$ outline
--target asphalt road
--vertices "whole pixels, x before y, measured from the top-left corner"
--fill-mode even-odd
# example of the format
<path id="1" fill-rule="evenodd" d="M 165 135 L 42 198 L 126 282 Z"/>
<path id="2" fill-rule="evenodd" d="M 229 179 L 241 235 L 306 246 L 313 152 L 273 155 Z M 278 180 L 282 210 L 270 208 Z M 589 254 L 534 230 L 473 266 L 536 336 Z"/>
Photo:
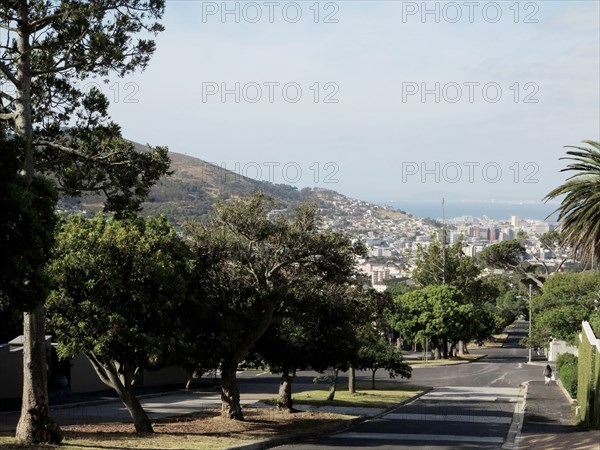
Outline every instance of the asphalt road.
<path id="1" fill-rule="evenodd" d="M 526 350 L 518 347 L 517 342 L 527 332 L 526 323 L 519 323 L 502 349 L 473 349 L 472 353 L 484 353 L 489 356 L 475 363 L 440 367 L 416 367 L 412 378 L 400 382 L 435 387 L 433 391 L 408 405 L 364 423 L 346 432 L 324 437 L 313 441 L 285 447 L 299 449 L 313 449 L 346 447 L 351 448 L 414 449 L 433 448 L 437 450 L 471 448 L 488 449 L 500 447 L 510 427 L 515 409 L 521 402 L 518 387 L 524 381 L 541 379 L 542 367 L 526 365 Z M 212 408 L 219 405 L 219 393 L 213 392 L 184 392 L 141 400 L 152 419 L 197 411 L 202 408 Z M 83 405 L 75 408 L 53 409 L 52 414 L 60 424 L 120 421 L 128 420 L 128 413 L 119 401 L 110 403 Z M 256 371 L 245 371 L 238 374 L 243 404 L 251 404 L 258 400 L 277 395 L 279 377 L 267 373 Z M 315 372 L 300 372 L 294 382 L 294 392 L 315 389 L 313 382 Z M 0 413 L 0 429 L 14 429 L 19 415 L 15 413 Z M 370 372 L 357 373 L 358 378 L 370 380 Z M 386 373 L 379 370 L 377 379 L 387 379 Z M 345 374 L 341 374 L 340 382 L 344 382 Z"/>
<path id="2" fill-rule="evenodd" d="M 436 387 L 433 391 L 411 403 L 375 419 L 366 422 L 348 431 L 323 437 L 297 444 L 279 447 L 287 449 L 359 448 L 398 449 L 497 449 L 503 446 L 516 412 L 521 408 L 523 400 L 518 387 L 524 381 L 540 379 L 541 373 L 540 366 L 526 364 L 528 351 L 518 346 L 518 341 L 527 333 L 527 323 L 521 322 L 516 325 L 503 348 L 475 350 L 471 353 L 485 352 L 489 357 L 470 364 L 440 367 L 415 368 L 410 383 Z"/>

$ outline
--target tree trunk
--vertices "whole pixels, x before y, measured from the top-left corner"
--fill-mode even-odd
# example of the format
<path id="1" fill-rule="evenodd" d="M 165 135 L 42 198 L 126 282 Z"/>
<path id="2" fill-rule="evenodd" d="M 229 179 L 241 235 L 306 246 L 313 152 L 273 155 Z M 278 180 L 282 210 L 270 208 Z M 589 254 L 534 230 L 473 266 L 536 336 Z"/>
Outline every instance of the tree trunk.
<path id="1" fill-rule="evenodd" d="M 457 349 L 457 355 L 461 356 L 465 354 L 465 344 L 463 340 L 459 340 L 458 342 Z"/>
<path id="2" fill-rule="evenodd" d="M 187 390 L 191 389 L 192 384 L 193 382 L 194 370 L 188 370 L 186 373 L 187 378 L 185 386 L 186 391 Z"/>
<path id="3" fill-rule="evenodd" d="M 221 391 L 222 409 L 222 417 L 229 418 L 235 420 L 244 420 L 240 404 L 240 396 L 236 376 L 237 365 L 245 358 L 249 351 L 259 338 L 263 336 L 265 332 L 271 323 L 276 306 L 274 302 L 269 301 L 265 303 L 263 314 L 255 328 L 248 334 L 238 346 L 233 354 L 227 356 L 226 360 L 222 362 L 221 373 L 222 387 Z"/>
<path id="4" fill-rule="evenodd" d="M 349 371 L 348 380 L 348 384 L 349 392 L 353 394 L 356 393 L 355 373 L 355 371 L 354 367 L 350 367 Z"/>
<path id="5" fill-rule="evenodd" d="M 436 345 L 435 348 L 435 352 L 434 359 L 437 360 L 441 359 L 441 349 L 440 345 Z"/>
<path id="6" fill-rule="evenodd" d="M 154 431 L 151 422 L 136 396 L 133 393 L 133 388 L 129 387 L 119 392 L 119 396 L 129 412 L 134 423 L 136 433 L 153 433 Z"/>
<path id="7" fill-rule="evenodd" d="M 442 347 L 443 355 L 443 359 L 448 359 L 448 350 L 447 339 L 444 337 L 442 340 Z"/>
<path id="8" fill-rule="evenodd" d="M 47 385 L 47 366 L 44 322 L 45 318 L 43 302 L 41 301 L 24 313 L 23 350 L 23 386 L 21 415 L 17 426 L 16 435 L 17 441 L 24 444 L 37 443 L 58 443 L 62 441 L 63 437 L 59 427 L 49 416 L 49 409 Z M 19 17 L 21 23 L 17 44 L 20 56 L 17 62 L 17 70 L 16 77 L 20 84 L 17 87 L 17 100 L 15 106 L 15 130 L 17 134 L 23 140 L 25 178 L 28 185 L 32 183 L 34 172 L 34 159 L 32 141 L 33 130 L 31 106 L 31 87 L 30 62 L 31 54 L 30 39 L 28 2 L 21 2 Z"/>
<path id="9" fill-rule="evenodd" d="M 293 407 L 292 390 L 292 383 L 295 375 L 291 375 L 288 370 L 281 375 L 278 394 L 277 407 L 280 410 L 284 410 L 290 412 L 297 412 Z"/>
<path id="10" fill-rule="evenodd" d="M 375 376 L 377 369 L 372 369 L 372 382 L 371 386 L 372 390 L 376 390 L 375 381 Z"/>
<path id="11" fill-rule="evenodd" d="M 47 388 L 47 371 L 46 346 L 44 334 L 44 311 L 42 303 L 38 303 L 33 307 L 32 311 L 24 313 L 24 327 L 23 334 L 24 338 L 23 353 L 23 389 L 21 414 L 16 431 L 16 438 L 18 442 L 28 444 L 48 443 L 55 444 L 60 443 L 63 437 L 60 429 L 49 415 L 49 406 Z M 39 338 L 40 332 L 42 337 L 41 342 Z"/>
<path id="12" fill-rule="evenodd" d="M 330 389 L 330 390 L 327 397 L 327 401 L 331 401 L 334 400 L 336 389 L 337 387 L 338 369 L 334 370 L 331 378 Z"/>
<path id="13" fill-rule="evenodd" d="M 135 429 L 137 433 L 154 433 L 150 420 L 133 391 L 136 380 L 136 376 L 140 368 L 114 360 L 106 360 L 99 356 L 90 352 L 86 356 L 94 368 L 100 380 L 108 386 L 116 391 L 119 397 L 127 409 L 134 423 Z"/>
<path id="14" fill-rule="evenodd" d="M 236 377 L 237 363 L 230 361 L 222 363 L 221 374 L 222 386 L 221 390 L 222 410 L 222 417 L 237 420 L 244 420 L 240 402 L 240 395 Z"/>

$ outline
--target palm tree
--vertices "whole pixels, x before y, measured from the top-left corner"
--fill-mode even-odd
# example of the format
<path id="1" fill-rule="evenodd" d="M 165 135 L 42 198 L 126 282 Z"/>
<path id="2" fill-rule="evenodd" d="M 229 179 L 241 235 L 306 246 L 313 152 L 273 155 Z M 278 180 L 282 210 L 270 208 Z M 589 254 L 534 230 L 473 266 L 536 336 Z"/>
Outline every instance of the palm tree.
<path id="1" fill-rule="evenodd" d="M 567 242 L 571 247 L 574 253 L 584 264 L 588 262 L 598 262 L 600 258 L 600 143 L 595 141 L 584 141 L 589 147 L 566 146 L 575 150 L 567 151 L 568 157 L 560 158 L 574 161 L 560 172 L 577 171 L 577 173 L 568 178 L 565 183 L 548 193 L 544 200 L 548 201 L 562 195 L 566 195 L 555 212 L 559 212 L 558 219 L 561 223 L 561 230 Z"/>

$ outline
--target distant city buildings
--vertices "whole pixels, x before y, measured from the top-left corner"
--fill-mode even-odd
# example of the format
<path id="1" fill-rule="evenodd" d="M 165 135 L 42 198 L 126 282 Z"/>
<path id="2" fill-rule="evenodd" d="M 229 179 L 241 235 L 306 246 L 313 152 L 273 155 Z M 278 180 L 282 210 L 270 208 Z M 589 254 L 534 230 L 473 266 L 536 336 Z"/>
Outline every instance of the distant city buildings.
<path id="1" fill-rule="evenodd" d="M 397 279 L 409 279 L 416 260 L 416 252 L 419 245 L 427 249 L 432 241 L 443 235 L 442 229 L 436 227 L 431 220 L 407 215 L 386 207 L 375 205 L 362 201 L 339 196 L 334 199 L 332 210 L 322 209 L 321 214 L 324 218 L 325 228 L 348 232 L 367 246 L 368 258 L 359 262 L 358 269 L 370 278 L 373 285 L 377 290 L 384 291 L 388 282 Z M 520 230 L 528 234 L 526 258 L 537 258 L 551 263 L 560 255 L 553 255 L 550 249 L 544 249 L 538 240 L 541 235 L 556 228 L 555 224 L 550 222 L 522 219 L 514 214 L 505 220 L 496 220 L 483 216 L 481 218 L 469 216 L 448 219 L 445 234 L 447 244 L 452 245 L 461 239 L 464 243 L 464 252 L 467 256 L 475 257 L 487 246 L 515 238 Z"/>

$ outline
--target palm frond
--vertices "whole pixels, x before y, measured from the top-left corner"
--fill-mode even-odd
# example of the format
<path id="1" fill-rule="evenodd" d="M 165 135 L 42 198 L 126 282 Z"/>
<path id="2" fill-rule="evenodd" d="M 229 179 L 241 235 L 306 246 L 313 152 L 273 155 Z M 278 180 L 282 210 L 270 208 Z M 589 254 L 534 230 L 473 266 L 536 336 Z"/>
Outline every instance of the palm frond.
<path id="1" fill-rule="evenodd" d="M 596 262 L 600 260 L 600 143 L 595 141 L 583 141 L 590 147 L 566 146 L 575 150 L 566 151 L 568 156 L 560 159 L 574 161 L 566 166 L 561 172 L 575 171 L 576 173 L 569 177 L 566 182 L 549 192 L 543 200 L 547 201 L 565 195 L 559 207 L 553 213 L 557 213 L 562 233 L 574 252 L 584 263 L 591 262 Z"/>

